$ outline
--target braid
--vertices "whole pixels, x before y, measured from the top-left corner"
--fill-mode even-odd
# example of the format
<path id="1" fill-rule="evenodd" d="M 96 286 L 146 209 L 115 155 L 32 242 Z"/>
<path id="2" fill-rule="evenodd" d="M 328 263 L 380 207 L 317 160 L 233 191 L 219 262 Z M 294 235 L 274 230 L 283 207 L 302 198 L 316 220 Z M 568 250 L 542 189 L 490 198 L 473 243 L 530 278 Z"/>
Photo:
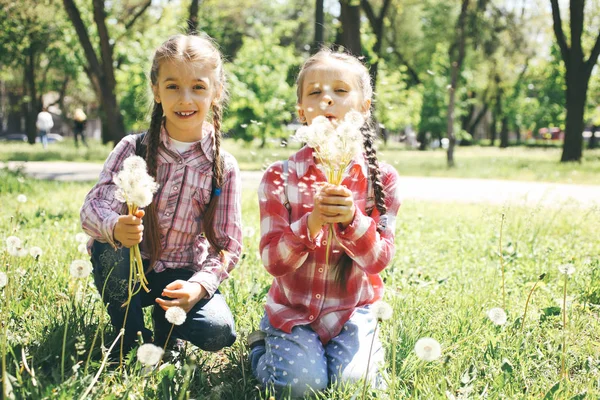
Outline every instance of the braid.
<path id="1" fill-rule="evenodd" d="M 160 140 L 160 135 L 163 118 L 163 109 L 160 103 L 155 102 L 153 108 L 150 126 L 146 135 L 148 143 L 146 154 L 146 162 L 149 175 L 156 179 L 158 167 L 157 157 Z M 144 235 L 147 246 L 146 247 L 150 255 L 150 259 L 149 270 L 153 267 L 154 263 L 160 259 L 162 252 L 162 247 L 160 233 L 160 229 L 158 221 L 157 203 L 153 201 L 146 210 L 146 214 L 144 218 Z"/>
<path id="2" fill-rule="evenodd" d="M 361 129 L 364 139 L 363 144 L 367 158 L 370 178 L 372 180 L 375 200 L 375 204 L 381 216 L 385 215 L 387 212 L 387 208 L 385 204 L 385 194 L 381 180 L 381 175 L 376 150 L 373 146 L 374 136 L 372 129 L 367 122 Z"/>
<path id="3" fill-rule="evenodd" d="M 213 191 L 216 189 L 221 189 L 223 184 L 223 162 L 220 155 L 221 133 L 221 128 L 222 110 L 221 105 L 215 102 L 212 106 L 213 118 L 214 134 L 213 138 L 214 142 L 213 167 L 213 176 L 212 181 Z M 203 218 L 203 225 L 206 238 L 213 248 L 220 252 L 222 248 L 217 242 L 214 227 L 214 219 L 218 202 L 220 196 L 213 193 L 210 201 L 205 211 Z"/>

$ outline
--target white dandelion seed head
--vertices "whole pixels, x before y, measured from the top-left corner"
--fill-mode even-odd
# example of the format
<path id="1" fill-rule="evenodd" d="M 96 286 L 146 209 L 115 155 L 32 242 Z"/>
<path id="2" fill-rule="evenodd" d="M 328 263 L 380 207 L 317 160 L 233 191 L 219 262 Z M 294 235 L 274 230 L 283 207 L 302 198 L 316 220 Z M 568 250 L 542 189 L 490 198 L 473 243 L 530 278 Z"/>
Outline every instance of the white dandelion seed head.
<path id="1" fill-rule="evenodd" d="M 165 313 L 165 317 L 169 323 L 176 325 L 181 325 L 185 322 L 187 314 L 181 307 L 174 306 L 176 307 L 169 307 Z"/>
<path id="2" fill-rule="evenodd" d="M 17 248 L 16 251 L 16 255 L 21 258 L 26 257 L 28 254 L 29 256 L 29 250 L 25 248 Z"/>
<path id="3" fill-rule="evenodd" d="M 86 278 L 91 272 L 92 266 L 90 261 L 84 260 L 74 260 L 70 266 L 70 275 L 74 278 L 78 279 L 82 278 Z"/>
<path id="4" fill-rule="evenodd" d="M 91 237 L 86 234 L 82 232 L 80 232 L 75 235 L 75 241 L 79 243 L 87 243 L 89 240 L 90 238 Z"/>
<path id="5" fill-rule="evenodd" d="M 8 278 L 5 272 L 0 272 L 0 288 L 2 288 L 6 286 L 8 282 Z"/>
<path id="6" fill-rule="evenodd" d="M 5 239 L 7 248 L 17 248 L 21 247 L 21 241 L 18 237 L 14 236 L 10 236 Z"/>
<path id="7" fill-rule="evenodd" d="M 243 228 L 243 236 L 246 237 L 252 237 L 255 235 L 256 231 L 254 227 L 250 226 L 247 226 Z"/>
<path id="8" fill-rule="evenodd" d="M 162 348 L 151 343 L 147 343 L 140 346 L 137 351 L 137 355 L 138 361 L 142 364 L 146 366 L 153 366 L 157 364 L 161 359 L 164 352 Z"/>
<path id="9" fill-rule="evenodd" d="M 419 359 L 426 361 L 433 361 L 437 359 L 441 356 L 441 347 L 438 341 L 432 338 L 420 338 L 416 343 L 414 349 L 416 354 Z"/>
<path id="10" fill-rule="evenodd" d="M 487 315 L 490 320 L 496 325 L 504 325 L 507 321 L 507 316 L 505 311 L 501 308 L 493 308 L 488 311 Z"/>
<path id="11" fill-rule="evenodd" d="M 29 253 L 35 260 L 43 254 L 43 252 L 41 248 L 36 246 L 34 246 L 30 248 Z"/>
<path id="12" fill-rule="evenodd" d="M 18 257 L 19 252 L 19 248 L 15 247 L 9 247 L 8 246 L 7 251 L 11 256 Z"/>
<path id="13" fill-rule="evenodd" d="M 569 263 L 570 264 L 563 264 L 559 266 L 558 267 L 559 272 L 563 274 L 570 275 L 571 275 L 575 272 L 575 268 L 574 265 Z"/>
<path id="14" fill-rule="evenodd" d="M 26 195 L 22 194 L 20 194 L 17 196 L 17 200 L 19 203 L 23 203 L 27 202 L 27 198 Z"/>
<path id="15" fill-rule="evenodd" d="M 133 155 L 129 157 L 124 160 L 123 164 L 123 168 L 124 170 L 135 171 L 145 171 L 147 170 L 147 166 L 145 161 L 142 157 Z"/>
<path id="16" fill-rule="evenodd" d="M 78 246 L 78 251 L 79 253 L 87 255 L 88 254 L 87 245 L 86 243 L 80 243 Z"/>
<path id="17" fill-rule="evenodd" d="M 393 315 L 393 310 L 391 306 L 387 302 L 383 301 L 378 301 L 370 307 L 371 312 L 375 317 L 379 321 L 390 319 Z"/>

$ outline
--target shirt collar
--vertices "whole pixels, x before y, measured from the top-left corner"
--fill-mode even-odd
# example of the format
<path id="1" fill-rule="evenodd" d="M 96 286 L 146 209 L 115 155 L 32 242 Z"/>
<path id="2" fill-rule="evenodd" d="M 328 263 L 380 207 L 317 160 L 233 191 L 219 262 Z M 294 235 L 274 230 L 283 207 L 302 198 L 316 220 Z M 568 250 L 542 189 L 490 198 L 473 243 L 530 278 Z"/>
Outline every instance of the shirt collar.
<path id="1" fill-rule="evenodd" d="M 202 151 L 208 160 L 212 162 L 214 158 L 214 146 L 213 142 L 214 128 L 212 124 L 205 122 L 202 127 L 204 135 L 202 139 L 192 147 L 197 150 Z M 169 147 L 170 138 L 163 123 L 161 130 L 160 137 L 160 141 L 166 148 L 170 148 Z"/>
<path id="2" fill-rule="evenodd" d="M 317 166 L 314 159 L 314 151 L 311 147 L 305 146 L 289 158 L 294 162 L 297 176 L 300 179 L 306 175 L 313 166 L 316 170 Z M 350 162 L 348 170 L 348 175 L 354 175 L 360 173 L 362 173 L 363 178 L 368 176 L 368 170 L 367 161 L 365 155 L 361 154 L 360 156 L 356 157 Z"/>

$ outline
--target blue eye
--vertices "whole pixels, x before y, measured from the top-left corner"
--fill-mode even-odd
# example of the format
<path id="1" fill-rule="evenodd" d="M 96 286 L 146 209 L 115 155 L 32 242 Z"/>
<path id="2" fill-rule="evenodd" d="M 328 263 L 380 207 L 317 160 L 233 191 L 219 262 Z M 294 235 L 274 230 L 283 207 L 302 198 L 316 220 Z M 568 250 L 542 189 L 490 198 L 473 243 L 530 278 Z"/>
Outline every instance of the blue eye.
<path id="1" fill-rule="evenodd" d="M 177 85 L 171 84 L 169 86 L 168 84 L 166 88 L 169 89 L 177 89 Z"/>
<path id="2" fill-rule="evenodd" d="M 196 85 L 195 87 L 194 85 L 194 90 L 205 90 L 205 87 L 202 85 Z"/>

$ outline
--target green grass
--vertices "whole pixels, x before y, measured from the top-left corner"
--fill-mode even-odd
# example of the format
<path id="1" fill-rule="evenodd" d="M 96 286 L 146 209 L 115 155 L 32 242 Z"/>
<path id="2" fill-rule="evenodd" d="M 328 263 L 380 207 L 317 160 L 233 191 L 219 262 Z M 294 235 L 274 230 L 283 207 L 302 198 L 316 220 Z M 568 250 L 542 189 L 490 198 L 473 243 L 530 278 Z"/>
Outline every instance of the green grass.
<path id="1" fill-rule="evenodd" d="M 463 393 L 469 398 L 518 399 L 549 398 L 598 398 L 600 394 L 600 318 L 600 259 L 600 209 L 548 209 L 418 202 L 405 204 L 401 209 L 397 225 L 396 257 L 383 274 L 386 286 L 385 300 L 394 307 L 394 318 L 383 322 L 381 334 L 385 346 L 390 398 L 440 399 Z M 74 237 L 80 231 L 78 212 L 90 184 L 35 181 L 0 170 L 0 240 L 0 270 L 8 274 L 9 284 L 0 291 L 1 334 L 7 326 L 6 367 L 16 398 L 38 399 L 47 398 L 76 399 L 91 382 L 100 365 L 99 342 L 95 347 L 87 375 L 85 363 L 96 327 L 106 328 L 102 337 L 107 348 L 113 335 L 90 277 L 79 283 L 69 278 L 70 261 L 81 258 Z M 221 288 L 236 319 L 238 340 L 233 347 L 215 354 L 188 349 L 188 366 L 144 373 L 133 357 L 122 372 L 113 368 L 102 372 L 92 392 L 92 399 L 109 399 L 176 398 L 239 399 L 268 398 L 258 390 L 249 368 L 245 338 L 258 325 L 270 279 L 258 257 L 259 227 L 256 194 L 249 191 L 243 193 L 243 225 L 247 227 L 242 261 Z M 501 215 L 506 214 L 503 237 L 506 278 L 506 326 L 494 326 L 485 314 L 491 307 L 503 307 L 498 250 Z M 44 252 L 40 259 L 9 257 L 3 240 L 12 233 L 25 241 L 25 247 L 40 246 Z M 433 337 L 441 343 L 443 354 L 439 360 L 428 363 L 417 359 L 412 347 L 420 337 Z M 567 332 L 562 332 L 562 302 L 563 279 L 556 267 L 571 261 L 577 270 L 568 280 L 569 305 Z M 340 389 L 330 389 L 322 398 L 347 399 L 362 388 L 360 384 Z M 525 322 L 521 321 L 528 292 L 541 273 L 547 274 L 533 295 Z M 563 334 L 566 334 L 566 362 L 570 379 L 560 379 Z M 66 324 L 67 334 L 64 378 L 61 378 L 62 343 Z M 16 202 L 18 193 L 28 196 L 26 204 Z M 380 398 L 382 393 L 372 393 L 369 398 Z M 187 384 L 189 398 L 181 388 Z"/>
<path id="2" fill-rule="evenodd" d="M 457 148 L 455 156 L 456 167 L 448 170 L 446 162 L 446 152 L 442 150 L 428 151 L 405 150 L 403 145 L 391 142 L 387 147 L 380 146 L 379 153 L 380 159 L 392 164 L 402 176 L 424 176 L 515 180 L 586 184 L 600 184 L 600 149 L 584 151 L 584 155 L 581 163 L 559 163 L 562 149 L 554 147 L 542 148 L 520 147 L 512 147 L 505 149 L 475 146 Z M 7 143 L 0 143 L 0 161 L 78 161 L 103 162 L 112 148 L 92 141 L 90 148 L 75 148 L 73 142 L 67 139 L 64 143 L 50 145 L 47 151 L 43 150 L 40 144 L 35 145 Z M 227 138 L 223 143 L 223 148 L 232 153 L 236 158 L 242 170 L 261 170 L 274 161 L 287 157 L 299 148 L 298 143 L 292 143 L 286 148 L 276 142 L 270 143 L 271 147 L 261 149 L 255 144 L 247 144 Z"/>

